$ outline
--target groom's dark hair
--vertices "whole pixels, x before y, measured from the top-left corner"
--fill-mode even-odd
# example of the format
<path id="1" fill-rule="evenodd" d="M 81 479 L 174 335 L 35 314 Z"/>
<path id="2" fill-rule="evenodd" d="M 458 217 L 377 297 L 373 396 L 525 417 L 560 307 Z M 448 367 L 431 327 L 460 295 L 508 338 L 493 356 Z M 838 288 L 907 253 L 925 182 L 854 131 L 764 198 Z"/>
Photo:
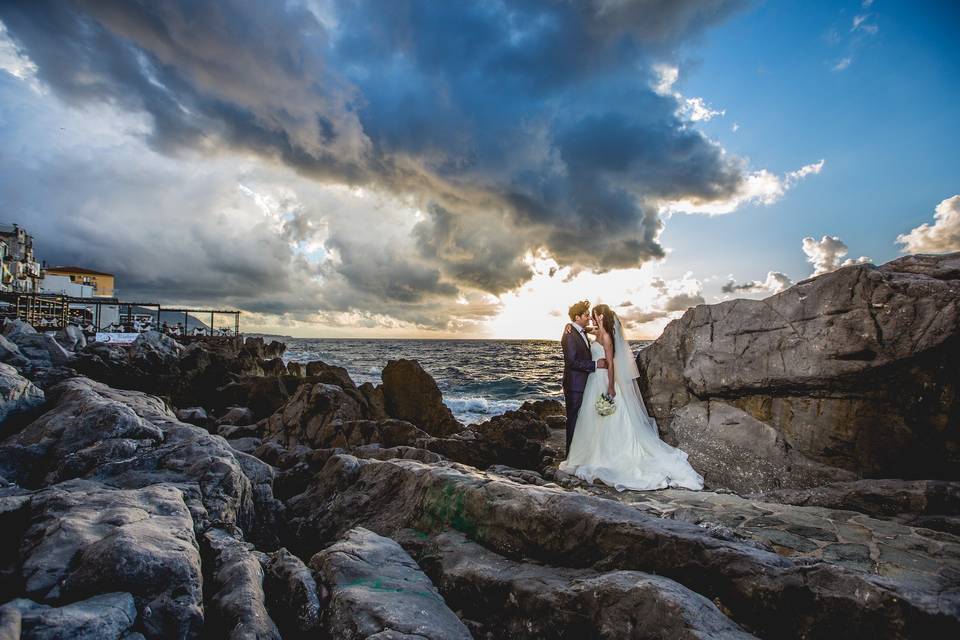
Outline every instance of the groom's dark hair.
<path id="1" fill-rule="evenodd" d="M 577 302 L 570 306 L 568 313 L 571 321 L 573 321 L 579 316 L 589 311 L 590 306 L 589 302 L 584 300 Z"/>

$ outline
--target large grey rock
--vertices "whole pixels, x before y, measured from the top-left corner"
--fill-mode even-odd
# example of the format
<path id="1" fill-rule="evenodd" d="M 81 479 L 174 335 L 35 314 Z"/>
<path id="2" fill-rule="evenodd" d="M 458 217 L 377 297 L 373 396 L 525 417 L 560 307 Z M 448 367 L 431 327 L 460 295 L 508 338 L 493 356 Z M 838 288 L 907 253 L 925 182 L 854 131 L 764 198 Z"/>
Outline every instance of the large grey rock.
<path id="1" fill-rule="evenodd" d="M 0 361 L 21 369 L 29 366 L 30 362 L 20 351 L 18 346 L 5 337 L 0 334 Z"/>
<path id="2" fill-rule="evenodd" d="M 463 426 L 454 417 L 451 411 L 443 402 L 441 393 L 434 379 L 414 360 L 389 360 L 382 373 L 383 384 L 382 388 L 385 410 L 390 417 L 411 422 L 433 436 L 446 436 L 463 430 Z"/>
<path id="3" fill-rule="evenodd" d="M 34 408 L 43 404 L 45 397 L 43 392 L 35 386 L 32 382 L 20 375 L 14 367 L 8 364 L 0 363 L 0 434 L 2 434 L 2 426 L 8 417 Z"/>
<path id="4" fill-rule="evenodd" d="M 448 607 L 433 585 L 407 553 L 394 541 L 362 528 L 357 528 L 347 532 L 344 538 L 311 558 L 310 564 L 319 582 L 325 586 L 330 595 L 324 614 L 325 625 L 331 636 L 345 640 L 369 638 L 423 638 L 439 640 L 471 639 L 469 631 Z"/>
<path id="5" fill-rule="evenodd" d="M 209 594 L 208 619 L 204 631 L 208 637 L 220 637 L 235 640 L 278 640 L 282 637 L 267 610 L 263 584 L 263 570 L 251 544 L 243 542 L 237 532 L 229 532 L 220 528 L 213 528 L 204 533 L 205 563 L 211 566 L 208 570 L 209 580 L 205 587 Z"/>
<path id="6" fill-rule="evenodd" d="M 66 350 L 52 337 L 43 333 L 16 332 L 7 337 L 16 344 L 21 354 L 30 361 L 30 368 L 34 370 L 48 369 L 65 365 L 70 360 L 71 354 Z"/>
<path id="7" fill-rule="evenodd" d="M 960 370 L 955 365 L 960 353 L 960 253 L 937 256 L 909 256 L 880 266 L 854 265 L 807 280 L 764 300 L 733 300 L 713 305 L 699 305 L 668 325 L 659 339 L 638 354 L 641 387 L 651 414 L 664 423 L 675 410 L 695 400 L 721 400 L 743 410 L 777 430 L 789 446 L 817 461 L 867 476 L 960 478 L 960 431 L 948 428 L 960 409 Z"/>
<path id="8" fill-rule="evenodd" d="M 68 352 L 74 352 L 86 347 L 87 342 L 86 337 L 81 329 L 77 325 L 69 324 L 65 327 L 57 331 L 54 336 L 55 340 Z"/>
<path id="9" fill-rule="evenodd" d="M 745 411 L 718 400 L 708 400 L 704 402 L 694 401 L 676 410 L 670 424 L 677 445 L 688 454 L 691 465 L 704 476 L 706 485 L 711 488 L 724 488 L 743 494 L 788 487 L 808 487 L 835 481 L 856 479 L 854 473 L 811 460 L 789 445 L 783 435 L 768 424 L 758 420 Z"/>
<path id="10" fill-rule="evenodd" d="M 960 595 L 957 590 L 848 570 L 834 564 L 792 560 L 737 539 L 684 522 L 659 519 L 626 504 L 551 487 L 520 484 L 459 465 L 424 464 L 406 460 L 362 460 L 346 455 L 333 455 L 304 492 L 286 502 L 302 556 L 358 525 L 387 536 L 408 528 L 430 533 L 453 527 L 498 554 L 558 566 L 634 570 L 666 576 L 718 603 L 740 624 L 764 636 L 789 637 L 909 637 L 950 634 L 960 631 Z"/>
<path id="11" fill-rule="evenodd" d="M 360 404 L 340 387 L 330 384 L 318 383 L 302 385 L 284 406 L 262 423 L 265 438 L 272 438 L 287 446 L 302 444 L 320 447 L 325 432 L 335 425 L 364 418 Z"/>
<path id="12" fill-rule="evenodd" d="M 0 607 L 0 620 L 16 615 L 20 620 L 20 631 L 13 638 L 27 640 L 117 640 L 127 637 L 137 619 L 137 610 L 132 596 L 128 593 L 107 593 L 58 607 L 38 603 L 25 599 L 16 599 Z"/>
<path id="13" fill-rule="evenodd" d="M 489 551 L 458 533 L 447 532 L 434 537 L 417 556 L 420 564 L 438 587 L 446 600 L 465 617 L 482 625 L 483 637 L 492 639 L 583 638 L 743 639 L 752 637 L 725 616 L 707 599 L 670 579 L 635 571 L 598 572 L 588 569 L 574 569 L 513 561 Z"/>
<path id="14" fill-rule="evenodd" d="M 35 334 L 38 332 L 28 323 L 19 319 L 5 319 L 2 326 L 2 332 L 3 336 L 9 339 L 17 335 L 24 335 Z"/>
<path id="15" fill-rule="evenodd" d="M 45 602 L 70 601 L 119 590 L 132 594 L 151 638 L 184 637 L 198 632 L 203 623 L 200 555 L 193 531 L 193 522 L 180 490 L 170 485 L 156 485 L 137 490 L 119 490 L 90 481 L 74 480 L 38 492 L 31 497 L 29 525 L 21 547 L 22 570 L 26 593 L 32 599 Z"/>

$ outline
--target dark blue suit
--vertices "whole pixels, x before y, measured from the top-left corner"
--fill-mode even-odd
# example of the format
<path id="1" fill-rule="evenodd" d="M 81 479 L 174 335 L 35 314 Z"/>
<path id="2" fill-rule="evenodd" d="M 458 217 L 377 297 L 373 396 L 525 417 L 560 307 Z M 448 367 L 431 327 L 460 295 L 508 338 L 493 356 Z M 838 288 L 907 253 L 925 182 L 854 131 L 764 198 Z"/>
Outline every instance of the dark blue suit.
<path id="1" fill-rule="evenodd" d="M 566 444 L 568 453 L 572 441 L 587 379 L 590 373 L 595 372 L 596 366 L 586 342 L 574 325 L 567 323 L 560 341 L 564 359 L 564 366 L 562 387 L 564 394 L 567 421 L 566 428 Z"/>

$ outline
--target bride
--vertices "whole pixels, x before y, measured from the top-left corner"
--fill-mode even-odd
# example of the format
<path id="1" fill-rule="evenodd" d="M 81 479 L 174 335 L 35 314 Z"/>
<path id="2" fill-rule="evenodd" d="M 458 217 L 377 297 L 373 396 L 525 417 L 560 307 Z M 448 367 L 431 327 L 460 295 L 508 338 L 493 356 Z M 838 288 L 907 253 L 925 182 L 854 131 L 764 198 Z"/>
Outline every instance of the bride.
<path id="1" fill-rule="evenodd" d="M 681 487 L 698 490 L 703 488 L 703 478 L 688 463 L 686 453 L 667 444 L 660 440 L 656 424 L 646 411 L 636 380 L 639 373 L 618 317 L 608 305 L 597 305 L 592 312 L 598 338 L 591 346 L 591 354 L 594 360 L 606 358 L 608 369 L 598 368 L 587 380 L 576 428 L 567 458 L 558 468 L 589 482 L 599 480 L 617 489 L 649 490 L 670 487 Z M 616 410 L 611 415 L 601 416 L 594 406 L 604 392 L 614 399 Z"/>

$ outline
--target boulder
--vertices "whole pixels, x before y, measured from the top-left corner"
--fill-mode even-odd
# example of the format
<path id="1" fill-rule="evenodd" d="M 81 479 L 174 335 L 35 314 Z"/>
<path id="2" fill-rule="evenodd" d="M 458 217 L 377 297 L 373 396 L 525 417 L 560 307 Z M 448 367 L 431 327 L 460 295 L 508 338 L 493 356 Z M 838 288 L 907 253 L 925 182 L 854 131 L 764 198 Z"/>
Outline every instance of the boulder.
<path id="1" fill-rule="evenodd" d="M 286 502 L 301 557 L 359 525 L 381 535 L 395 535 L 404 528 L 431 534 L 454 528 L 496 554 L 554 566 L 637 571 L 665 576 L 709 599 L 737 623 L 764 637 L 891 637 L 949 636 L 960 630 L 960 601 L 950 569 L 936 568 L 953 587 L 850 570 L 834 564 L 791 559 L 687 522 L 667 520 L 643 513 L 629 504 L 548 486 L 520 484 L 456 464 L 427 464 L 406 460 L 363 460 L 347 455 L 333 455 L 304 492 Z"/>
<path id="2" fill-rule="evenodd" d="M 322 609 L 321 594 L 311 572 L 303 562 L 284 548 L 282 548 L 268 556 L 264 565 L 264 585 L 271 614 L 284 638 L 307 637 L 318 635 Z"/>
<path id="3" fill-rule="evenodd" d="M 948 428 L 960 410 L 960 370 L 955 365 L 960 353 L 960 252 L 938 256 L 909 256 L 880 266 L 853 265 L 804 281 L 765 300 L 735 300 L 692 308 L 667 326 L 660 338 L 637 355 L 641 388 L 651 414 L 666 425 L 675 411 L 693 401 L 719 400 L 744 411 L 779 432 L 788 446 L 812 460 L 863 476 L 955 479 L 960 477 L 960 431 Z"/>
<path id="4" fill-rule="evenodd" d="M 252 545 L 243 541 L 238 532 L 213 527 L 203 534 L 204 562 L 208 577 L 204 584 L 209 593 L 208 618 L 203 632 L 206 637 L 247 638 L 259 640 L 280 640 L 281 634 L 268 613 L 263 585 L 263 569 Z"/>
<path id="5" fill-rule="evenodd" d="M 305 374 L 305 368 L 303 364 L 295 361 L 291 361 L 286 364 L 288 374 L 294 376 L 299 377 L 303 377 Z"/>
<path id="6" fill-rule="evenodd" d="M 30 362 L 29 367 L 33 370 L 48 369 L 65 365 L 70 359 L 71 355 L 52 337 L 43 333 L 36 333 L 18 332 L 9 336 L 10 341 L 16 344 L 21 354 Z"/>
<path id="7" fill-rule="evenodd" d="M 190 407 L 176 410 L 176 416 L 179 421 L 203 427 L 213 422 L 203 407 Z"/>
<path id="8" fill-rule="evenodd" d="M 251 425 L 257 422 L 253 413 L 248 407 L 233 406 L 227 408 L 227 412 L 215 421 L 218 426 L 229 425 Z"/>
<path id="9" fill-rule="evenodd" d="M 437 586 L 447 602 L 465 617 L 478 625 L 483 637 L 492 639 L 583 638 L 743 639 L 754 638 L 729 619 L 709 600 L 668 578 L 635 571 L 600 572 L 588 569 L 574 569 L 513 561 L 487 550 L 458 532 L 446 532 L 432 538 L 417 556 L 419 563 Z"/>
<path id="10" fill-rule="evenodd" d="M 136 490 L 120 490 L 90 481 L 74 480 L 38 492 L 31 497 L 29 524 L 21 548 L 22 569 L 26 595 L 37 601 L 71 601 L 120 590 L 132 594 L 141 617 L 148 628 L 147 638 L 183 637 L 199 632 L 203 621 L 200 558 L 193 532 L 193 522 L 180 490 L 170 485 L 156 485 Z"/>
<path id="11" fill-rule="evenodd" d="M 690 464 L 703 475 L 706 485 L 711 488 L 722 488 L 745 494 L 788 487 L 809 487 L 830 482 L 855 479 L 855 473 L 811 460 L 789 445 L 780 432 L 746 412 L 719 400 L 708 400 L 704 402 L 694 401 L 676 410 L 670 424 L 674 443 L 688 454 Z"/>
<path id="12" fill-rule="evenodd" d="M 311 558 L 310 565 L 318 582 L 324 586 L 329 594 L 329 600 L 323 615 L 326 629 L 331 636 L 345 640 L 410 637 L 441 640 L 468 639 L 472 637 L 466 627 L 448 607 L 433 585 L 406 552 L 394 541 L 362 528 L 356 528 L 347 532 L 342 539 Z"/>
<path id="13" fill-rule="evenodd" d="M 316 380 L 318 382 L 322 382 L 339 386 L 344 389 L 356 389 L 356 385 L 350 377 L 345 368 L 327 364 L 321 361 L 310 361 L 305 366 L 305 370 L 306 376 Z"/>
<path id="14" fill-rule="evenodd" d="M 54 336 L 55 340 L 65 349 L 70 352 L 76 351 L 85 347 L 87 343 L 86 337 L 80 327 L 69 323 L 66 327 L 57 331 Z"/>
<path id="15" fill-rule="evenodd" d="M 20 369 L 29 366 L 30 362 L 20 351 L 18 346 L 5 337 L 0 334 L 0 362 L 6 363 Z"/>
<path id="16" fill-rule="evenodd" d="M 414 360 L 390 360 L 382 372 L 383 383 L 382 387 L 385 411 L 390 417 L 411 422 L 431 435 L 440 437 L 463 431 L 463 426 L 457 422 L 449 408 L 443 402 L 442 395 L 434 379 Z"/>
<path id="17" fill-rule="evenodd" d="M 3 320 L 2 331 L 2 335 L 11 340 L 14 336 L 21 335 L 37 334 L 37 331 L 28 323 L 19 319 L 12 319 L 8 318 Z"/>
<path id="18" fill-rule="evenodd" d="M 271 416 L 261 423 L 264 437 L 274 439 L 287 446 L 306 444 L 310 446 L 323 446 L 318 444 L 334 425 L 363 418 L 361 405 L 340 387 L 331 384 L 320 383 L 302 385 L 284 406 Z"/>
<path id="19" fill-rule="evenodd" d="M 388 416 L 386 412 L 385 403 L 382 386 L 375 386 L 369 382 L 364 382 L 358 388 L 358 390 L 367 402 L 368 409 L 371 419 L 378 420 L 386 419 Z"/>
<path id="20" fill-rule="evenodd" d="M 19 632 L 10 635 L 13 639 L 50 640 L 60 639 L 83 640 L 120 640 L 128 637 L 137 619 L 137 610 L 132 596 L 128 593 L 107 593 L 58 607 L 42 604 L 26 599 L 16 599 L 0 607 L 0 620 L 19 619 Z M 0 638 L 6 639 L 3 626 L 0 622 Z"/>
<path id="21" fill-rule="evenodd" d="M 8 364 L 0 363 L 0 429 L 9 417 L 35 408 L 43 404 L 45 398 L 44 393 L 31 382 L 19 374 L 15 368 Z"/>

